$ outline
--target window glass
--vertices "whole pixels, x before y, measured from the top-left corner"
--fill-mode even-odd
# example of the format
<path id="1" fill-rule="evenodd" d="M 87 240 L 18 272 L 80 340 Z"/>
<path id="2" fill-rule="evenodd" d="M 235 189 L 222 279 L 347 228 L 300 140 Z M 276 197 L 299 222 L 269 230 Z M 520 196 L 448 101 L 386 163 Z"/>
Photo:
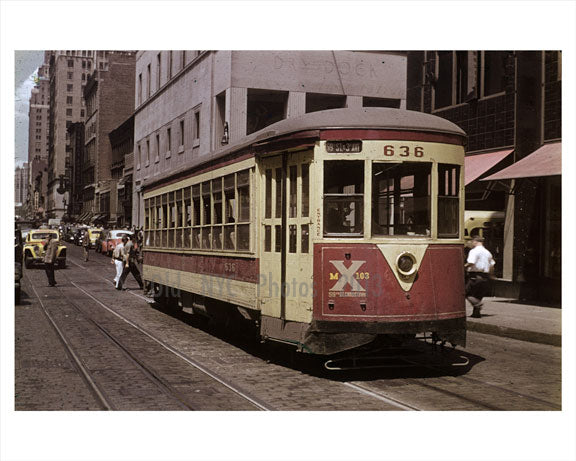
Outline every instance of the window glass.
<path id="1" fill-rule="evenodd" d="M 302 190 L 301 217 L 309 217 L 309 164 L 302 164 L 301 168 L 302 168 Z"/>
<path id="2" fill-rule="evenodd" d="M 224 182 L 225 216 L 226 223 L 232 223 L 236 222 L 236 210 L 235 187 L 235 179 L 233 174 L 224 177 Z"/>
<path id="3" fill-rule="evenodd" d="M 303 224 L 305 225 L 301 225 L 301 253 L 308 253 L 309 251 L 309 225 L 307 224 Z"/>
<path id="4" fill-rule="evenodd" d="M 364 178 L 364 161 L 325 161 L 324 166 L 324 236 L 361 236 L 363 232 L 363 200 Z"/>
<path id="5" fill-rule="evenodd" d="M 289 167 L 289 185 L 290 183 L 289 192 L 289 217 L 293 218 L 297 217 L 297 166 L 293 165 Z M 296 235 L 296 231 L 294 229 L 294 235 Z"/>
<path id="6" fill-rule="evenodd" d="M 282 208 L 282 168 L 276 168 L 275 171 L 276 186 L 275 217 L 277 218 L 281 218 Z"/>
<path id="7" fill-rule="evenodd" d="M 246 171 L 238 173 L 237 178 L 238 190 L 239 214 L 239 222 L 246 222 L 250 220 L 250 200 L 249 177 L 249 171 Z"/>
<path id="8" fill-rule="evenodd" d="M 265 198 L 265 218 L 272 218 L 272 170 L 268 169 L 265 174 L 266 178 L 265 183 L 265 192 L 264 190 Z"/>
<path id="9" fill-rule="evenodd" d="M 222 224 L 222 178 L 219 178 L 212 181 L 213 206 L 214 214 L 213 212 L 214 220 L 214 224 Z"/>
<path id="10" fill-rule="evenodd" d="M 405 163 L 374 163 L 372 171 L 373 176 L 372 209 L 372 235 L 430 236 L 430 198 L 431 176 L 431 163 L 425 162 L 407 162 Z"/>
<path id="11" fill-rule="evenodd" d="M 459 187 L 460 167 L 457 165 L 438 164 L 438 237 L 452 237 L 457 238 L 459 233 Z"/>

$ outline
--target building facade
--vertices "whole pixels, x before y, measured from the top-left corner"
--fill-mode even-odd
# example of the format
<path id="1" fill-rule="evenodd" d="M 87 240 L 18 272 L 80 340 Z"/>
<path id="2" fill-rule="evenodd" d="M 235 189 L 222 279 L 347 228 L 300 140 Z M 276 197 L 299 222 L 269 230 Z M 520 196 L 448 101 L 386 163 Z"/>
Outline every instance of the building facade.
<path id="1" fill-rule="evenodd" d="M 321 51 L 168 51 L 141 51 L 137 52 L 134 125 L 134 186 L 132 219 L 135 225 L 142 226 L 144 219 L 141 187 L 144 180 L 163 176 L 178 170 L 189 168 L 209 160 L 212 155 L 227 145 L 280 120 L 320 110 L 344 107 L 366 107 L 375 106 L 404 108 L 406 104 L 406 53 L 386 52 Z"/>
<path id="2" fill-rule="evenodd" d="M 26 201 L 27 196 L 28 186 L 29 165 L 26 161 L 22 166 L 15 167 L 15 199 L 14 199 L 16 206 L 22 208 Z"/>
<path id="3" fill-rule="evenodd" d="M 85 121 L 85 112 L 83 93 L 88 74 L 92 73 L 96 52 L 92 51 L 70 50 L 47 51 L 49 57 L 50 75 L 49 141 L 47 191 L 47 218 L 61 218 L 68 213 L 67 207 L 70 202 L 70 186 L 72 174 L 72 162 L 70 140 L 68 129 L 72 123 Z"/>
<path id="4" fill-rule="evenodd" d="M 29 174 L 28 195 L 26 201 L 26 215 L 31 218 L 43 219 L 45 210 L 47 196 L 47 164 L 49 145 L 49 118 L 50 98 L 49 65 L 46 61 L 38 70 L 36 84 L 32 90 L 29 105 L 29 121 L 28 154 Z"/>
<path id="5" fill-rule="evenodd" d="M 110 131 L 109 138 L 112 150 L 112 155 L 111 176 L 116 185 L 116 203 L 117 201 L 116 215 L 111 215 L 111 222 L 116 224 L 117 227 L 131 226 L 132 222 L 132 189 L 133 167 L 134 125 L 134 117 L 132 116 L 111 132 Z"/>
<path id="6" fill-rule="evenodd" d="M 88 77 L 83 96 L 86 102 L 85 141 L 81 170 L 83 196 L 82 200 L 83 206 L 82 213 L 92 215 L 89 220 L 102 225 L 110 221 L 115 223 L 118 209 L 117 196 L 118 178 L 112 178 L 112 166 L 114 162 L 110 140 L 108 135 L 131 115 L 134 109 L 135 59 L 135 51 L 99 51 L 95 59 L 96 67 Z"/>
<path id="7" fill-rule="evenodd" d="M 561 292 L 561 51 L 416 51 L 408 53 L 407 108 L 435 114 L 458 124 L 468 135 L 466 167 L 466 209 L 504 212 L 505 218 L 501 229 L 493 232 L 490 250 L 496 254 L 499 267 L 496 295 L 536 299 L 558 303 Z"/>

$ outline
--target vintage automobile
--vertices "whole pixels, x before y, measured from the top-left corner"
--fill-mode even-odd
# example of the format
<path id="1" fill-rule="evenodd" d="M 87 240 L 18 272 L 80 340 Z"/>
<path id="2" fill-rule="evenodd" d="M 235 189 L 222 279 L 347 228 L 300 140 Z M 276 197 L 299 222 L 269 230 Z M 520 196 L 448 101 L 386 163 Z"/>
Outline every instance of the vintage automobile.
<path id="1" fill-rule="evenodd" d="M 133 235 L 132 231 L 125 230 L 111 230 L 107 231 L 102 241 L 102 254 L 106 254 L 111 257 L 113 251 L 116 246 L 120 243 L 123 236 L 127 236 L 129 237 Z"/>
<path id="2" fill-rule="evenodd" d="M 22 264 L 23 251 L 22 238 L 22 231 L 16 227 L 15 232 L 15 303 L 19 305 L 21 294 L 21 279 L 23 275 Z"/>
<path id="3" fill-rule="evenodd" d="M 48 235 L 52 234 L 55 239 L 59 241 L 56 264 L 58 268 L 66 268 L 66 246 L 60 243 L 59 234 L 58 230 L 46 229 L 36 229 L 29 232 L 26 238 L 23 249 L 24 264 L 26 268 L 31 268 L 34 263 L 43 263 L 43 259 L 45 254 L 45 244 L 47 243 Z"/>
<path id="4" fill-rule="evenodd" d="M 92 248 L 96 248 L 98 240 L 99 240 L 103 233 L 103 230 L 99 228 L 89 228 L 88 231 L 89 236 L 90 240 L 90 247 Z"/>

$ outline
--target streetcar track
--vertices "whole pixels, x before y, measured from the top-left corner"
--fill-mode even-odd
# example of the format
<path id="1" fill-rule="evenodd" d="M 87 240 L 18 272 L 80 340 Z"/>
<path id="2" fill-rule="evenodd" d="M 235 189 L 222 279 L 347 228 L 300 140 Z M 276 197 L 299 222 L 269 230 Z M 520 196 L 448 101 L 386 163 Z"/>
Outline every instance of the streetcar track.
<path id="1" fill-rule="evenodd" d="M 399 400 L 383 394 L 373 389 L 360 385 L 356 383 L 348 382 L 344 382 L 343 384 L 365 395 L 368 395 L 372 397 L 385 402 L 391 405 L 407 411 L 422 411 L 420 408 L 410 405 Z"/>
<path id="2" fill-rule="evenodd" d="M 72 358 L 73 362 L 79 371 L 88 388 L 95 396 L 99 404 L 107 411 L 116 410 L 115 406 L 108 399 L 100 388 L 91 377 L 89 372 L 81 360 L 76 354 L 64 335 L 48 311 L 37 292 L 33 283 L 30 283 L 31 287 L 39 301 L 44 314 L 56 332 L 58 337 L 62 343 L 68 355 Z"/>
<path id="3" fill-rule="evenodd" d="M 194 406 L 188 403 L 186 398 L 183 396 L 169 384 L 148 367 L 132 353 L 105 328 L 94 320 L 91 316 L 86 314 L 69 296 L 67 296 L 60 290 L 69 303 L 73 305 L 76 309 L 79 312 L 92 324 L 119 348 L 134 365 L 151 381 L 166 395 L 177 401 L 184 409 L 194 411 L 198 410 Z"/>
<path id="4" fill-rule="evenodd" d="M 515 396 L 523 398 L 552 407 L 552 408 L 557 410 L 561 410 L 561 406 L 549 401 L 515 391 L 499 385 L 487 382 L 474 378 L 462 375 L 457 378 L 472 383 L 479 384 L 491 387 Z M 430 370 L 439 371 L 444 371 L 441 367 L 433 365 L 426 364 L 422 364 L 418 362 L 411 362 L 419 365 Z M 436 379 L 441 379 L 452 383 L 455 381 L 448 377 L 441 376 Z"/>
<path id="5" fill-rule="evenodd" d="M 185 355 L 154 335 L 144 329 L 113 309 L 107 306 L 88 292 L 74 282 L 70 280 L 73 285 L 92 299 L 105 309 L 113 314 L 175 355 L 190 365 L 191 365 L 221 384 L 236 394 L 248 401 L 261 410 L 270 411 L 274 410 L 274 408 L 252 396 L 247 392 L 212 371 L 192 358 Z"/>

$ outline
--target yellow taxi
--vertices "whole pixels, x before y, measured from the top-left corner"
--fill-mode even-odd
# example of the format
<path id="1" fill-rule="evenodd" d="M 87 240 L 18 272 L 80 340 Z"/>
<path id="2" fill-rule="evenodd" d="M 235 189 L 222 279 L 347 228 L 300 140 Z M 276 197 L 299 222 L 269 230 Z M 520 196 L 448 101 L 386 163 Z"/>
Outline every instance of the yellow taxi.
<path id="1" fill-rule="evenodd" d="M 66 246 L 61 243 L 58 229 L 37 229 L 28 231 L 23 248 L 23 255 L 25 267 L 28 268 L 32 267 L 36 263 L 43 263 L 45 252 L 45 246 L 47 242 L 48 235 L 52 235 L 54 240 L 59 242 L 57 253 L 56 264 L 58 268 L 66 268 Z"/>
<path id="2" fill-rule="evenodd" d="M 99 228 L 88 228 L 88 235 L 90 242 L 90 248 L 96 248 L 96 244 L 99 239 L 103 236 L 103 230 Z"/>

